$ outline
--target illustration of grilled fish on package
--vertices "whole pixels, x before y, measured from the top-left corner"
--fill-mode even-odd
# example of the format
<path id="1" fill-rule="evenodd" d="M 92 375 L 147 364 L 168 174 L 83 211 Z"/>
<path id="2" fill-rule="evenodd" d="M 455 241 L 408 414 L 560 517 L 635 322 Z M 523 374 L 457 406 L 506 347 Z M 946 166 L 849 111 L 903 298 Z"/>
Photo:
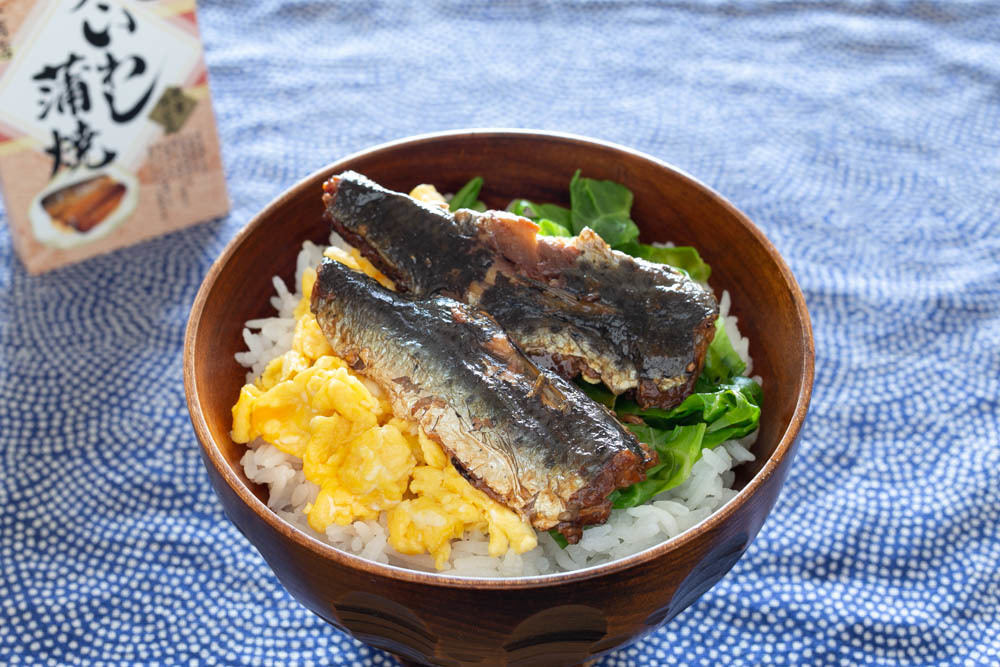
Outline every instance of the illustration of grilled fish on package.
<path id="1" fill-rule="evenodd" d="M 600 405 L 588 399 L 579 389 L 553 372 L 540 369 L 518 350 L 495 320 L 481 310 L 446 297 L 418 297 L 388 291 L 373 280 L 328 259 L 320 267 L 312 298 L 312 309 L 335 353 L 388 392 L 395 415 L 415 420 L 452 458 L 454 464 L 472 483 L 525 518 L 538 530 L 557 529 L 572 542 L 578 541 L 583 525 L 605 522 L 612 508 L 607 498 L 612 491 L 639 481 L 656 457 Z"/>
<path id="2" fill-rule="evenodd" d="M 398 288 L 419 295 L 444 294 L 487 311 L 534 362 L 570 378 L 580 375 L 589 382 L 602 382 L 614 393 L 632 392 L 641 406 L 673 407 L 691 393 L 713 335 L 719 307 L 711 293 L 680 271 L 614 251 L 595 233 L 586 228 L 574 238 L 536 236 L 537 226 L 531 221 L 506 212 L 447 211 L 384 188 L 355 172 L 346 172 L 325 183 L 326 214 L 336 230 L 396 282 Z"/>

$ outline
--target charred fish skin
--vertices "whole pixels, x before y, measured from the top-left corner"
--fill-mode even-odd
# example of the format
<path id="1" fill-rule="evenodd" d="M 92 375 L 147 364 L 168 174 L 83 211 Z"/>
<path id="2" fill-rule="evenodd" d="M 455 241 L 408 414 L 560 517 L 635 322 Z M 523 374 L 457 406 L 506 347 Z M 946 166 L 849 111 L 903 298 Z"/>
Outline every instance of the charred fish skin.
<path id="1" fill-rule="evenodd" d="M 386 189 L 360 174 L 349 171 L 333 177 L 324 184 L 326 214 L 342 237 L 357 248 L 397 284 L 397 290 L 419 294 L 445 293 L 455 296 L 457 288 L 482 279 L 493 262 L 492 253 L 477 240 L 478 231 L 474 225 L 460 226 L 451 214 L 437 206 L 418 201 L 404 194 Z"/>
<path id="2" fill-rule="evenodd" d="M 322 330 L 335 352 L 387 391 L 395 415 L 413 419 L 444 448 L 461 471 L 480 488 L 530 521 L 536 529 L 558 529 L 571 541 L 577 540 L 584 525 L 605 522 L 611 509 L 607 496 L 614 490 L 644 479 L 644 472 L 656 458 L 602 406 L 588 399 L 579 389 L 556 374 L 538 368 L 521 353 L 494 319 L 480 310 L 446 297 L 420 298 L 388 291 L 366 276 L 327 259 L 320 267 L 311 305 Z"/>
<path id="3" fill-rule="evenodd" d="M 614 251 L 589 228 L 572 238 L 538 237 L 535 223 L 505 212 L 461 210 L 453 214 L 384 188 L 355 172 L 346 172 L 325 183 L 326 214 L 337 232 L 355 245 L 402 289 L 418 294 L 442 293 L 484 309 L 497 319 L 524 352 L 537 363 L 570 378 L 579 375 L 591 382 L 603 382 L 615 393 L 633 392 L 642 407 L 674 407 L 690 393 L 701 369 L 719 311 L 713 294 L 678 270 Z"/>
<path id="4" fill-rule="evenodd" d="M 559 268 L 558 277 L 542 282 L 514 273 L 498 273 L 489 289 L 484 289 L 475 303 L 498 319 L 529 357 L 570 377 L 580 374 L 588 382 L 602 382 L 617 394 L 633 391 L 640 405 L 669 408 L 681 402 L 692 391 L 713 335 L 719 308 L 712 294 L 680 272 L 611 250 L 598 235 L 587 228 L 563 247 L 577 251 L 574 261 Z M 462 211 L 456 217 L 474 213 Z"/>

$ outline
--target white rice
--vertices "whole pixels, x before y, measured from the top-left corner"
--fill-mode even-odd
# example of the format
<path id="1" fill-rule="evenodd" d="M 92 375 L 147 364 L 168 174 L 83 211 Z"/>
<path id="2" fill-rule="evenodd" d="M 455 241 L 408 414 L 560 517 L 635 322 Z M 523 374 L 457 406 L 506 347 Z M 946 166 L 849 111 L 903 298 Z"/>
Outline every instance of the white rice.
<path id="1" fill-rule="evenodd" d="M 385 512 L 379 521 L 356 521 L 350 526 L 331 525 L 322 535 L 308 525 L 303 508 L 315 499 L 319 487 L 305 479 L 300 459 L 284 453 L 260 439 L 250 444 L 241 461 L 248 479 L 269 487 L 268 506 L 286 521 L 342 550 L 375 561 L 419 570 L 471 577 L 518 577 L 561 572 L 593 566 L 628 556 L 681 534 L 709 516 L 737 494 L 732 488 L 736 467 L 755 458 L 750 449 L 756 439 L 756 432 L 740 440 L 729 441 L 712 449 L 703 449 L 702 456 L 693 466 L 688 481 L 661 494 L 644 506 L 612 511 L 607 523 L 586 529 L 579 543 L 561 549 L 547 532 L 539 532 L 538 547 L 519 556 L 511 551 L 501 558 L 489 557 L 487 535 L 469 533 L 452 543 L 452 555 L 445 570 L 436 570 L 431 555 L 402 555 L 387 544 Z M 248 369 L 247 382 L 255 380 L 270 360 L 290 349 L 295 323 L 293 312 L 302 295 L 291 292 L 278 276 L 273 277 L 276 293 L 270 300 L 278 315 L 246 322 L 243 335 L 248 351 L 236 354 L 236 360 Z M 747 364 L 746 376 L 752 372 L 748 340 L 739 334 L 736 317 L 729 314 L 731 297 L 724 290 L 719 303 L 725 329 L 737 353 Z M 298 257 L 295 285 L 300 287 L 303 270 L 321 262 L 323 247 L 306 241 Z M 330 239 L 331 245 L 348 247 L 335 232 Z"/>

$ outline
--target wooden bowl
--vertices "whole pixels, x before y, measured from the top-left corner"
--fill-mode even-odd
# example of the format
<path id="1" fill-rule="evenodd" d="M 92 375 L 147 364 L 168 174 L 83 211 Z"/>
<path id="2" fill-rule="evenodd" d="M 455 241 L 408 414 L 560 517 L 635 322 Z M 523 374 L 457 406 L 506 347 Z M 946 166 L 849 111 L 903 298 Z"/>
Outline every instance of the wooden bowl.
<path id="1" fill-rule="evenodd" d="M 634 641 L 663 625 L 721 579 L 746 550 L 773 506 L 790 465 L 810 397 L 813 378 L 813 339 L 805 301 L 788 267 L 762 233 L 725 199 L 689 176 L 652 157 L 615 145 L 568 135 L 544 132 L 483 130 L 426 135 L 386 144 L 349 156 L 308 176 L 275 199 L 231 241 L 206 277 L 195 299 L 186 333 L 184 365 L 187 404 L 209 476 L 229 518 L 257 548 L 291 595 L 330 624 L 372 645 L 418 663 L 552 665 L 584 662 Z M 231 412 L 246 373 L 233 359 L 244 346 L 240 333 L 245 320 L 271 315 L 272 274 L 292 283 L 296 256 L 304 239 L 324 243 L 330 228 L 322 218 L 321 183 L 332 174 L 351 168 L 390 188 L 405 191 L 420 182 L 434 182 L 442 192 L 454 191 L 474 175 L 485 177 L 484 198 L 489 206 L 503 208 L 512 197 L 568 204 L 568 183 L 577 167 L 588 177 L 619 181 L 635 193 L 633 215 L 646 242 L 668 240 L 697 247 L 712 268 L 711 287 L 729 290 L 742 333 L 750 338 L 755 373 L 762 376 L 765 398 L 753 463 L 743 466 L 736 482 L 740 494 L 704 522 L 669 541 L 619 561 L 571 573 L 510 579 L 484 580 L 424 573 L 369 562 L 335 549 L 278 518 L 264 503 L 266 490 L 248 481 L 238 462 L 246 448 L 230 441 Z"/>

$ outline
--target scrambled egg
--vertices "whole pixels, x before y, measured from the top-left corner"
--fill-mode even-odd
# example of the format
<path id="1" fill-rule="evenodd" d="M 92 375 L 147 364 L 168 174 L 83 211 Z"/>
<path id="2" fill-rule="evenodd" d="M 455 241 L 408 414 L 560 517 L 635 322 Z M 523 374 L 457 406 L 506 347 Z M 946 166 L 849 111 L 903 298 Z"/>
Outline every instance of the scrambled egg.
<path id="1" fill-rule="evenodd" d="M 437 204 L 447 209 L 448 203 L 444 196 L 438 191 L 434 185 L 430 184 L 419 184 L 408 195 L 422 202 Z"/>
<path id="2" fill-rule="evenodd" d="M 259 437 L 287 453 L 302 458 L 304 477 L 321 488 L 314 502 L 306 508 L 309 524 L 322 533 L 330 524 L 347 525 L 356 520 L 372 520 L 387 511 L 389 545 L 405 554 L 430 553 L 441 570 L 450 558 L 452 540 L 471 530 L 489 534 L 489 555 L 502 556 L 509 548 L 520 554 L 537 546 L 536 532 L 513 511 L 488 497 L 460 475 L 439 445 L 428 437 L 415 423 L 393 417 L 391 407 L 378 388 L 355 375 L 346 363 L 334 355 L 308 305 L 317 272 L 308 268 L 302 278 L 302 300 L 295 309 L 296 325 L 291 350 L 271 361 L 256 382 L 244 386 L 233 410 L 232 439 L 243 444 Z M 349 253 L 332 246 L 325 255 L 371 276 L 390 289 L 395 286 L 356 250 Z"/>

